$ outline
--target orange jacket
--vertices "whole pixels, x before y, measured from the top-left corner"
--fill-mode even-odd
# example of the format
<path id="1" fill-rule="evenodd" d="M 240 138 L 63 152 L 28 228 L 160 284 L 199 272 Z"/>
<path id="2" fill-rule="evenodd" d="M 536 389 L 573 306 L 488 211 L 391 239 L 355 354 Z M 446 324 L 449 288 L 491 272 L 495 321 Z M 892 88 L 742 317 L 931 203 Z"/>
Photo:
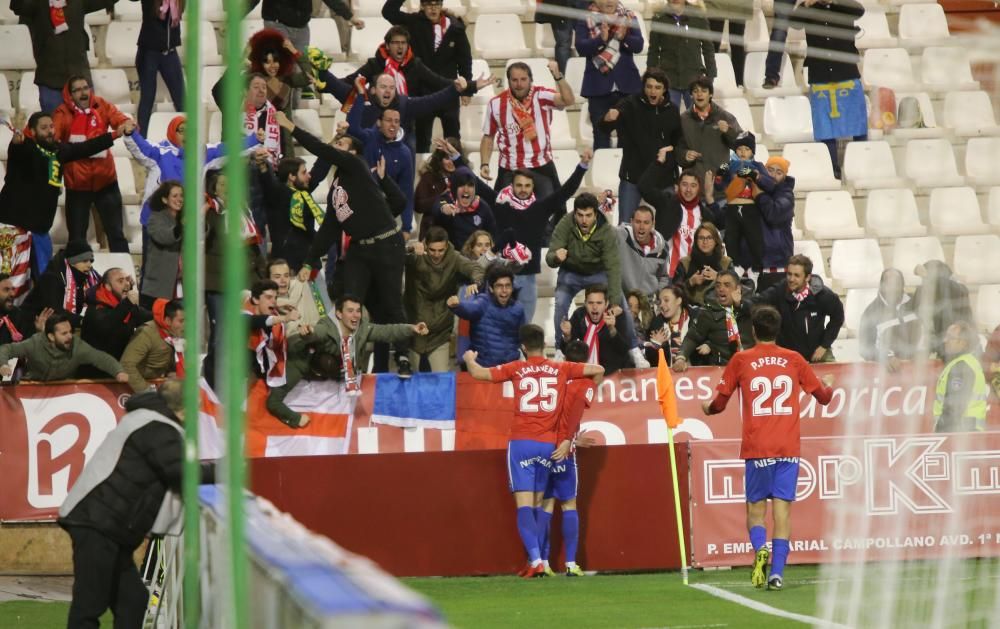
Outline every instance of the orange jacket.
<path id="1" fill-rule="evenodd" d="M 87 127 L 84 137 L 71 138 L 71 127 L 76 112 L 67 84 L 63 89 L 63 103 L 53 113 L 56 139 L 60 142 L 78 142 L 97 137 L 108 132 L 112 132 L 129 118 L 117 108 L 92 92 L 91 101 L 91 108 L 96 117 L 96 124 Z M 64 164 L 64 180 L 67 189 L 82 191 L 98 191 L 117 181 L 117 176 L 112 154 L 109 149 L 95 156 Z"/>

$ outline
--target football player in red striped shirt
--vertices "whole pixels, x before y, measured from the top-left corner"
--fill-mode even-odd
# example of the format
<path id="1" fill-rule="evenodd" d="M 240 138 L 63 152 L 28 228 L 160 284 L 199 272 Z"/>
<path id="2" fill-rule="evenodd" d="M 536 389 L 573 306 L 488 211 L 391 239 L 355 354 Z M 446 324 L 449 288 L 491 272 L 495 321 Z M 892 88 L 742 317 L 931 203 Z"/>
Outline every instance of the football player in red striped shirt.
<path id="1" fill-rule="evenodd" d="M 703 404 L 705 415 L 721 413 L 732 394 L 739 391 L 742 402 L 743 431 L 740 457 L 745 460 L 745 476 L 748 531 L 755 554 L 751 580 L 754 586 L 781 590 L 784 566 L 789 552 L 790 508 L 795 499 L 799 467 L 800 443 L 800 395 L 803 391 L 814 396 L 820 404 L 825 405 L 831 401 L 833 376 L 828 373 L 821 382 L 800 353 L 777 346 L 775 342 L 781 326 L 781 315 L 775 308 L 763 304 L 754 309 L 752 315 L 753 333 L 757 344 L 752 348 L 735 354 L 725 369 L 714 399 Z M 765 522 L 768 498 L 772 501 L 773 532 L 772 547 L 774 555 L 769 579 L 765 574 L 768 557 Z"/>
<path id="2" fill-rule="evenodd" d="M 603 366 L 568 362 L 554 362 L 544 357 L 545 342 L 542 328 L 530 323 L 520 328 L 519 339 L 525 358 L 491 368 L 482 367 L 476 362 L 477 352 L 470 350 L 463 355 L 470 374 L 478 380 L 497 382 L 511 381 L 514 385 L 515 408 L 508 449 L 508 465 L 509 487 L 515 498 L 518 530 L 531 565 L 520 574 L 527 578 L 545 576 L 540 547 L 540 531 L 537 520 L 537 512 L 548 484 L 553 462 L 566 459 L 572 443 L 566 439 L 557 446 L 561 408 L 566 402 L 567 381 L 576 378 L 597 378 L 604 374 Z"/>

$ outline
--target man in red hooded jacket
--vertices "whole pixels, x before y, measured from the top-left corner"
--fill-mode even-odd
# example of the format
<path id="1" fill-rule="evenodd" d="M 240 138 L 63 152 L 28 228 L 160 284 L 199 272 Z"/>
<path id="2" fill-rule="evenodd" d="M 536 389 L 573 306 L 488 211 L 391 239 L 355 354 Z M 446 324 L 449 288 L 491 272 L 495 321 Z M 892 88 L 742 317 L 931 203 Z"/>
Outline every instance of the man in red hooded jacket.
<path id="1" fill-rule="evenodd" d="M 123 208 L 114 161 L 110 150 L 103 150 L 89 157 L 66 165 L 64 172 L 67 193 L 66 200 L 66 214 L 69 240 L 85 240 L 88 228 L 91 204 L 96 206 L 112 252 L 130 252 L 123 230 Z M 53 113 L 56 139 L 61 142 L 78 143 L 98 136 L 129 122 L 129 133 L 135 125 L 118 108 L 95 95 L 89 80 L 81 76 L 70 77 L 63 91 L 64 102 Z"/>

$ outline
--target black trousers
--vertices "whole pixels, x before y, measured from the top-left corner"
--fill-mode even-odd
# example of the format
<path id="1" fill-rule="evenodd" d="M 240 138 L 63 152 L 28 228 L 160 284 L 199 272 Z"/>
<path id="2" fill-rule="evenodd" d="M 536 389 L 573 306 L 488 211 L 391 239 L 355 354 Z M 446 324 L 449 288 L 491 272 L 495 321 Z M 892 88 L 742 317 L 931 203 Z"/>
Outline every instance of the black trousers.
<path id="1" fill-rule="evenodd" d="M 724 241 L 728 253 L 740 266 L 748 266 L 758 272 L 762 267 L 763 247 L 762 219 L 755 203 L 738 205 L 728 204 L 725 209 L 726 215 Z M 749 257 L 743 253 L 743 242 L 745 242 Z"/>
<path id="2" fill-rule="evenodd" d="M 109 249 L 113 253 L 129 253 L 128 242 L 123 233 L 123 206 L 122 197 L 116 181 L 98 191 L 82 191 L 66 189 L 66 215 L 69 240 L 86 240 L 89 225 L 91 205 L 95 205 L 108 240 Z"/>
<path id="3" fill-rule="evenodd" d="M 402 301 L 402 283 L 405 255 L 405 246 L 401 233 L 367 245 L 352 241 L 347 253 L 337 265 L 343 269 L 343 291 L 360 299 L 369 311 L 373 322 L 379 324 L 407 323 Z M 375 372 L 388 371 L 388 348 L 386 344 L 376 343 L 375 350 L 376 357 Z M 408 339 L 394 344 L 397 360 L 408 357 L 410 343 Z"/>
<path id="4" fill-rule="evenodd" d="M 67 527 L 72 541 L 74 575 L 73 596 L 67 624 L 68 629 L 96 629 L 100 627 L 100 618 L 109 607 L 114 615 L 113 629 L 141 629 L 148 600 L 148 591 L 142 581 L 132 555 L 134 549 L 124 548 L 95 529 L 84 527 Z"/>
<path id="5" fill-rule="evenodd" d="M 434 120 L 440 117 L 444 138 L 461 138 L 459 115 L 459 102 L 457 98 L 453 105 L 441 109 L 433 114 L 416 120 L 416 153 L 430 153 L 430 144 L 432 139 Z"/>
<path id="6" fill-rule="evenodd" d="M 740 86 L 744 86 L 744 76 L 745 48 L 743 40 L 746 22 L 739 20 L 728 20 L 729 24 L 730 46 L 730 54 L 734 70 L 736 84 Z M 721 37 L 727 19 L 709 19 L 709 23 L 710 29 Z M 720 51 L 721 41 L 714 41 L 714 47 L 716 52 Z"/>

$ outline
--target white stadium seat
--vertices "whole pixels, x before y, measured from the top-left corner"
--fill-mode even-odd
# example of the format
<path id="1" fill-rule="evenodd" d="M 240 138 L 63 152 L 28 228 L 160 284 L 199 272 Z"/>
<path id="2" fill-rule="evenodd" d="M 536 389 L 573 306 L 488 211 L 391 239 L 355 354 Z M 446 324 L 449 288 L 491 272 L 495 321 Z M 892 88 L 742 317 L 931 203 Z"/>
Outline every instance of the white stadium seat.
<path id="1" fill-rule="evenodd" d="M 124 2 L 116 2 L 114 6 L 114 18 L 116 21 L 131 22 L 140 22 L 142 19 L 142 2 L 137 2 L 126 1 Z M 98 25 L 100 22 L 92 22 L 87 19 L 87 23 L 93 25 Z M 105 13 L 102 11 L 97 11 L 98 14 Z M 91 13 L 88 17 L 95 14 Z"/>
<path id="2" fill-rule="evenodd" d="M 877 240 L 870 238 L 866 239 L 836 240 L 833 244 L 831 256 L 831 269 L 832 279 L 842 288 L 866 288 L 877 287 L 883 268 L 882 256 Z"/>
<path id="3" fill-rule="evenodd" d="M 150 143 L 155 144 L 167 139 L 167 129 L 170 122 L 177 114 L 173 112 L 154 112 L 150 118 L 149 129 L 139 130 Z"/>
<path id="4" fill-rule="evenodd" d="M 136 286 L 138 286 L 135 265 L 130 254 L 124 253 L 117 253 L 99 252 L 94 255 L 93 269 L 101 274 L 112 268 L 119 268 L 128 276 L 132 279 Z"/>
<path id="5" fill-rule="evenodd" d="M 330 18 L 313 18 L 309 21 L 310 41 L 310 45 L 318 48 L 328 55 L 335 59 L 340 59 L 344 58 L 338 27 L 334 19 Z"/>
<path id="6" fill-rule="evenodd" d="M 860 328 L 861 319 L 864 311 L 878 295 L 878 288 L 853 288 L 846 291 L 846 297 L 844 301 L 845 327 L 852 333 L 851 336 L 858 336 Z"/>
<path id="7" fill-rule="evenodd" d="M 863 60 L 862 80 L 866 87 L 887 87 L 897 91 L 918 91 L 919 83 L 915 77 L 909 54 L 904 48 L 871 48 L 864 51 Z"/>
<path id="8" fill-rule="evenodd" d="M 1000 231 L 1000 186 L 990 188 L 987 204 L 987 222 L 994 231 Z"/>
<path id="9" fill-rule="evenodd" d="M 462 137 L 462 142 L 464 151 L 469 152 L 478 150 L 482 136 L 482 129 L 487 108 L 486 104 L 479 105 L 471 104 L 460 108 L 459 112 L 460 118 L 460 128 L 465 131 Z"/>
<path id="10" fill-rule="evenodd" d="M 735 73 L 731 58 L 727 53 L 717 52 L 715 56 L 717 71 L 717 75 L 713 82 L 714 96 L 718 98 L 731 98 L 743 96 L 743 89 L 737 85 L 735 78 Z M 674 86 L 675 88 L 686 89 L 687 86 Z"/>
<path id="11" fill-rule="evenodd" d="M 1000 136 L 1000 128 L 997 124 L 989 94 L 983 91 L 969 91 L 967 92 L 950 92 L 945 95 L 944 106 L 944 126 L 950 129 L 958 136 Z"/>
<path id="12" fill-rule="evenodd" d="M 989 230 L 982 220 L 979 203 L 974 189 L 970 187 L 955 187 L 953 188 L 936 188 L 932 190 L 930 195 L 929 216 L 931 230 L 935 233 L 941 235 L 955 235 L 983 233 Z"/>
<path id="13" fill-rule="evenodd" d="M 555 299 L 551 296 L 539 296 L 537 300 L 533 317 L 531 323 L 539 326 L 545 331 L 545 339 L 546 345 L 550 346 L 555 345 L 555 330 L 554 326 L 555 304 Z M 542 261 L 542 267 L 544 268 L 548 266 Z"/>
<path id="14" fill-rule="evenodd" d="M 782 57 L 781 76 L 778 86 L 772 89 L 765 89 L 761 87 L 764 81 L 766 52 L 748 52 L 745 59 L 744 70 L 744 85 L 752 96 L 759 98 L 765 98 L 771 96 L 784 96 L 801 94 L 803 90 L 797 84 L 795 78 L 795 72 L 788 54 L 784 53 Z"/>
<path id="15" fill-rule="evenodd" d="M 554 52 L 555 42 L 554 35 L 552 29 L 551 24 L 534 24 L 532 29 L 533 33 L 533 50 L 535 55 L 547 58 L 554 58 L 555 50 Z"/>
<path id="16" fill-rule="evenodd" d="M 219 111 L 219 108 L 214 99 L 211 92 L 212 87 L 219 81 L 223 75 L 225 70 L 224 66 L 207 66 L 202 69 L 201 77 L 202 99 L 209 111 Z"/>
<path id="17" fill-rule="evenodd" d="M 492 14 L 480 15 L 475 24 L 474 41 L 474 56 L 481 57 L 490 60 L 502 60 L 520 57 L 528 57 L 530 52 L 525 42 L 521 24 L 516 14 Z"/>
<path id="18" fill-rule="evenodd" d="M 5 51 L 0 57 L 0 70 L 34 70 L 35 64 L 29 30 L 27 26 L 19 24 L 0 25 L 0 39 L 3 43 Z"/>
<path id="19" fill-rule="evenodd" d="M 927 139 L 907 141 L 905 152 L 905 176 L 913 181 L 914 185 L 919 188 L 926 188 L 956 186 L 964 186 L 965 180 L 958 173 L 954 154 L 950 143 L 943 139 Z"/>
<path id="20" fill-rule="evenodd" d="M 476 94 L 471 98 L 471 103 L 476 104 L 487 104 L 492 97 L 497 93 L 493 83 L 478 90 Z M 481 76 L 488 76 L 492 74 L 487 61 L 483 59 L 473 59 L 471 69 L 473 80 L 477 79 Z"/>
<path id="21" fill-rule="evenodd" d="M 816 190 L 833 190 L 840 189 L 841 183 L 834 177 L 832 162 L 828 148 L 823 143 L 797 143 L 785 144 L 782 156 L 790 162 L 789 175 L 795 176 L 796 184 L 796 192 Z"/>
<path id="22" fill-rule="evenodd" d="M 812 233 L 813 237 L 820 240 L 841 238 L 846 239 L 863 237 L 866 233 L 858 224 L 853 201 L 850 193 L 843 190 L 836 191 L 820 191 L 810 192 L 806 198 L 804 214 L 804 225 L 806 230 Z"/>
<path id="23" fill-rule="evenodd" d="M 744 31 L 744 44 L 745 50 L 749 52 L 762 51 L 766 52 L 768 50 L 770 35 L 766 19 L 763 10 L 758 6 L 754 11 L 751 20 L 746 23 Z"/>
<path id="24" fill-rule="evenodd" d="M 136 189 L 134 172 L 132 166 L 132 159 L 121 157 L 114 157 L 115 168 L 117 176 L 117 180 L 124 203 L 131 204 L 138 203 L 142 200 L 139 196 Z"/>
<path id="25" fill-rule="evenodd" d="M 0 125 L 0 161 L 6 161 L 8 156 L 8 151 L 13 135 L 12 131 L 5 125 Z"/>
<path id="26" fill-rule="evenodd" d="M 107 28 L 105 39 L 105 56 L 112 66 L 124 68 L 129 67 L 134 67 L 136 55 L 136 44 L 141 24 L 140 22 L 126 22 L 112 21 Z"/>
<path id="27" fill-rule="evenodd" d="M 956 238 L 954 253 L 954 272 L 961 277 L 961 281 L 967 284 L 991 284 L 1000 283 L 1000 236 L 994 234 L 962 235 Z"/>
<path id="28" fill-rule="evenodd" d="M 581 107 L 578 116 L 577 136 L 581 145 L 588 146 L 593 146 L 593 128 L 589 116 L 589 110 L 588 103 L 584 102 Z"/>
<path id="29" fill-rule="evenodd" d="M 854 141 L 847 143 L 844 157 L 843 172 L 845 181 L 856 189 L 890 188 L 902 187 L 907 184 L 906 180 L 898 176 L 891 148 L 886 141 Z"/>
<path id="30" fill-rule="evenodd" d="M 944 92 L 955 90 L 978 90 L 981 85 L 972 76 L 968 49 L 953 47 L 929 47 L 924 49 L 921 58 L 921 73 L 922 81 L 926 88 L 933 91 Z"/>
<path id="31" fill-rule="evenodd" d="M 202 21 L 200 25 L 199 37 L 202 65 L 218 65 L 222 63 L 222 57 L 219 50 L 214 27 L 211 22 L 206 21 Z M 178 53 L 183 60 L 184 46 L 178 46 Z M 314 30 L 314 25 L 310 21 L 310 33 Z M 119 5 L 124 4 L 131 4 L 131 2 L 119 2 Z"/>
<path id="32" fill-rule="evenodd" d="M 860 341 L 856 338 L 839 338 L 831 345 L 831 350 L 837 362 L 844 363 L 852 363 L 863 362 L 864 360 L 860 352 Z"/>
<path id="33" fill-rule="evenodd" d="M 132 102 L 129 82 L 125 70 L 121 69 L 93 69 L 91 73 L 96 94 L 118 107 L 123 113 L 136 114 L 136 106 Z"/>
<path id="34" fill-rule="evenodd" d="M 938 238 L 933 236 L 903 238 L 895 240 L 891 262 L 891 266 L 898 269 L 903 273 L 906 285 L 918 285 L 921 281 L 915 273 L 916 267 L 930 260 L 938 260 L 944 262 L 945 258 L 942 246 Z"/>
<path id="35" fill-rule="evenodd" d="M 14 106 L 12 102 L 9 84 L 6 75 L 0 73 L 0 115 L 2 115 L 6 118 L 12 118 L 15 110 Z"/>
<path id="36" fill-rule="evenodd" d="M 755 125 L 751 108 L 748 101 L 742 97 L 719 99 L 713 99 L 713 102 L 718 102 L 720 106 L 735 117 L 739 123 L 742 129 L 754 133 L 760 143 L 761 138 Z M 810 132 L 810 141 L 812 136 Z"/>
<path id="37" fill-rule="evenodd" d="M 891 35 L 886 14 L 884 9 L 867 8 L 864 14 L 856 21 L 859 31 L 855 39 L 855 44 L 859 49 L 876 48 L 893 48 L 897 46 L 897 39 Z"/>
<path id="38" fill-rule="evenodd" d="M 574 171 L 579 162 L 579 155 L 577 151 L 573 150 L 552 150 L 553 162 L 557 170 L 559 181 L 565 181 Z M 613 189 L 617 192 L 617 186 Z M 495 174 L 495 170 L 490 172 Z"/>
<path id="39" fill-rule="evenodd" d="M 567 62 L 565 77 L 567 82 L 573 91 L 574 95 L 579 95 L 581 91 L 583 79 L 586 67 L 586 59 L 582 57 L 570 57 Z"/>
<path id="40" fill-rule="evenodd" d="M 0 24 L 18 24 L 19 18 L 12 10 L 9 2 L 0 4 Z"/>
<path id="41" fill-rule="evenodd" d="M 766 99 L 764 107 L 764 133 L 771 139 L 779 144 L 801 142 L 812 142 L 814 138 L 812 120 L 812 112 L 808 96 L 797 95 L 785 97 L 770 97 Z"/>
<path id="42" fill-rule="evenodd" d="M 866 228 L 869 233 L 880 238 L 894 238 L 920 236 L 926 235 L 927 229 L 920 221 L 916 202 L 912 189 L 879 189 L 870 191 L 867 198 L 866 215 Z"/>
<path id="43" fill-rule="evenodd" d="M 18 104 L 17 108 L 26 112 L 31 112 L 39 110 L 39 93 L 37 85 L 34 83 L 35 71 L 31 71 L 21 74 L 20 85 L 18 92 Z"/>
<path id="44" fill-rule="evenodd" d="M 552 111 L 552 119 L 550 125 L 550 135 L 553 149 L 564 150 L 575 150 L 577 146 L 577 142 L 571 129 L 568 115 L 566 111 L 557 109 Z"/>
<path id="45" fill-rule="evenodd" d="M 596 151 L 589 171 L 590 179 L 594 186 L 602 190 L 611 189 L 617 196 L 620 179 L 618 175 L 623 156 L 623 149 L 600 149 Z"/>
<path id="46" fill-rule="evenodd" d="M 526 0 L 468 0 L 470 21 L 474 16 L 474 21 L 478 29 L 480 21 L 484 16 L 484 14 L 508 14 L 515 17 L 519 16 L 523 16 L 524 21 L 529 21 L 534 12 L 530 7 L 526 7 Z M 529 4 L 534 5 L 534 1 Z"/>
<path id="47" fill-rule="evenodd" d="M 318 111 L 313 109 L 295 109 L 292 113 L 292 118 L 297 126 L 301 126 L 304 130 L 318 138 L 323 138 L 324 136 L 320 117 Z"/>
<path id="48" fill-rule="evenodd" d="M 326 205 L 327 200 L 327 196 L 329 192 L 329 176 L 321 181 L 313 191 L 311 195 L 317 203 Z M 302 156 L 308 170 L 312 169 L 317 159 L 314 155 L 309 154 Z"/>
<path id="49" fill-rule="evenodd" d="M 899 14 L 898 29 L 900 43 L 904 48 L 916 49 L 943 44 L 951 37 L 945 13 L 942 6 L 936 3 L 926 3 L 924 4 L 911 4 L 901 7 Z"/>
<path id="50" fill-rule="evenodd" d="M 807 256 L 813 264 L 813 274 L 818 276 L 827 284 L 831 283 L 826 269 L 826 264 L 819 245 L 816 241 L 796 238 L 793 245 L 793 253 Z"/>
<path id="51" fill-rule="evenodd" d="M 979 330 L 987 334 L 991 333 L 1000 323 L 1000 284 L 987 285 L 980 286 L 977 295 L 975 309 L 975 317 Z"/>
<path id="52" fill-rule="evenodd" d="M 385 34 L 392 26 L 388 21 L 380 17 L 369 17 L 365 20 L 365 29 L 352 31 L 350 47 L 350 56 L 357 61 L 362 62 L 375 55 L 376 51 L 384 41 Z"/>
<path id="53" fill-rule="evenodd" d="M 380 17 L 382 8 L 384 2 L 381 0 L 353 0 L 353 8 L 356 15 L 367 20 L 370 17 Z"/>

